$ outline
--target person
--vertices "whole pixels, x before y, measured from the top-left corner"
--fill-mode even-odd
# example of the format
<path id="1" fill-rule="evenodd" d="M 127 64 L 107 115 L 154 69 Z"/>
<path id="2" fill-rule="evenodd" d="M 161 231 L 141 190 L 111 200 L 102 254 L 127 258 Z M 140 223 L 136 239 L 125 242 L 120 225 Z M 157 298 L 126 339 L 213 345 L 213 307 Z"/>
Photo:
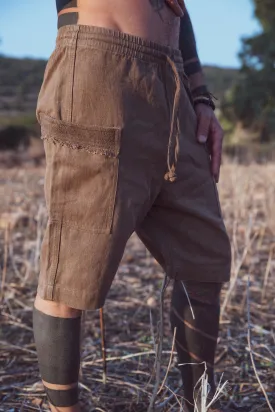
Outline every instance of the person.
<path id="1" fill-rule="evenodd" d="M 193 412 L 193 392 L 206 364 L 210 387 L 209 398 L 215 393 L 214 360 L 219 328 L 220 294 L 223 283 L 230 280 L 231 253 L 229 240 L 223 221 L 216 184 L 219 179 L 222 149 L 223 131 L 214 113 L 215 105 L 206 85 L 197 51 L 191 20 L 183 0 L 79 0 L 75 1 L 57 0 L 58 30 L 56 46 L 47 64 L 37 104 L 37 116 L 46 153 L 45 196 L 49 217 L 41 249 L 40 275 L 33 311 L 33 327 L 40 372 L 52 411 L 80 412 L 78 397 L 78 378 L 80 362 L 81 315 L 83 311 L 102 308 L 123 254 L 127 241 L 134 230 L 165 271 L 167 277 L 174 281 L 171 305 L 171 327 L 176 329 L 176 345 L 182 378 L 187 410 Z M 210 411 L 224 412 L 217 402 Z"/>

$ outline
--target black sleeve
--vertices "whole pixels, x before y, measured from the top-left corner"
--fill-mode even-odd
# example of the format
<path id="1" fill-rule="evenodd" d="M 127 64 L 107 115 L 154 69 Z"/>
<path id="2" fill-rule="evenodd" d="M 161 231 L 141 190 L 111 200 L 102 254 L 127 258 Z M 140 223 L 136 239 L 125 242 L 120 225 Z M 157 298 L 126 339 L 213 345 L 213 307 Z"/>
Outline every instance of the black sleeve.
<path id="1" fill-rule="evenodd" d="M 188 60 L 198 58 L 196 43 L 194 32 L 191 20 L 188 12 L 186 9 L 184 15 L 181 19 L 180 27 L 179 44 L 179 45 L 182 55 L 184 61 L 188 61 Z"/>
<path id="2" fill-rule="evenodd" d="M 184 70 L 187 76 L 192 78 L 191 84 L 192 96 L 208 94 L 209 93 L 206 85 L 205 84 L 205 80 L 202 72 L 202 68 L 197 51 L 196 41 L 194 32 L 191 20 L 189 14 L 185 8 L 185 13 L 181 20 L 180 26 L 179 45 L 181 52 L 184 64 Z"/>
<path id="3" fill-rule="evenodd" d="M 181 20 L 180 26 L 179 45 L 183 59 L 185 68 L 185 71 L 188 76 L 194 75 L 202 70 L 197 51 L 195 36 L 191 20 L 187 10 L 185 10 L 185 13 Z"/>

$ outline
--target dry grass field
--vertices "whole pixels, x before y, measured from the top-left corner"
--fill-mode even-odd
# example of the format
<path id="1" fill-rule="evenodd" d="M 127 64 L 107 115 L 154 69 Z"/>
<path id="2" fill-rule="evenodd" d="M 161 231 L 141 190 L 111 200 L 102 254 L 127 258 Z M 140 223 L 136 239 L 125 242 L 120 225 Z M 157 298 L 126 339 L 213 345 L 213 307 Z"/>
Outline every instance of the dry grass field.
<path id="1" fill-rule="evenodd" d="M 225 161 L 219 186 L 223 213 L 232 242 L 233 259 L 231 283 L 224 288 L 222 300 L 221 327 L 216 363 L 217 376 L 224 382 L 228 381 L 223 398 L 226 404 L 232 399 L 240 405 L 249 405 L 252 412 L 275 411 L 275 164 L 245 166 Z M 129 242 L 104 310 L 107 352 L 107 382 L 103 384 L 103 367 L 99 312 L 88 312 L 85 316 L 83 332 L 83 350 L 80 386 L 83 411 L 126 412 L 146 412 L 153 392 L 156 379 L 155 368 L 155 345 L 159 342 L 158 329 L 161 290 L 164 274 L 134 234 Z M 1 277 L 0 292 L 1 296 L 0 363 L 0 411 L 49 411 L 40 381 L 32 330 L 32 307 L 35 294 L 39 267 L 39 251 L 46 220 L 46 214 L 43 193 L 43 166 L 37 167 L 29 165 L 23 168 L 0 169 L 0 269 Z M 168 285 L 164 295 L 163 350 L 159 380 L 164 383 L 155 403 L 155 411 L 182 411 L 182 394 L 176 356 L 173 347 L 173 337 L 169 323 L 169 297 L 172 285 Z"/>

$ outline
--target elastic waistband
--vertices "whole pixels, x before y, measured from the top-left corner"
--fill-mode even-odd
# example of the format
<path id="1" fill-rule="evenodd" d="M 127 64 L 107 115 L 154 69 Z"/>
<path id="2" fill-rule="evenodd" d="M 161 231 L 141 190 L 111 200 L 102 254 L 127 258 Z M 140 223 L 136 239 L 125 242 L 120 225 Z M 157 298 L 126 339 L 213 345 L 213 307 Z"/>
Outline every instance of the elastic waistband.
<path id="1" fill-rule="evenodd" d="M 76 42 L 89 48 L 96 48 L 131 57 L 154 62 L 167 62 L 167 57 L 169 57 L 175 64 L 179 71 L 184 71 L 182 56 L 180 50 L 167 46 L 162 45 L 143 38 L 115 30 L 102 27 L 75 24 L 77 25 L 68 25 L 59 27 L 56 44 L 59 45 L 72 45 Z"/>

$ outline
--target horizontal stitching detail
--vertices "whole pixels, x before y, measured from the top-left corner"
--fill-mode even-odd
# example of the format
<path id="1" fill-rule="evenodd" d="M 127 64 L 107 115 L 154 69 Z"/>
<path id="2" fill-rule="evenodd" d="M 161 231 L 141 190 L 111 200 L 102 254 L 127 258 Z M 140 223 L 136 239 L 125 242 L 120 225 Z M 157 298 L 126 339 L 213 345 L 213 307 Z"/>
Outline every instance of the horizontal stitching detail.
<path id="1" fill-rule="evenodd" d="M 53 287 L 62 291 L 66 291 L 70 292 L 75 295 L 78 294 L 91 297 L 93 296 L 92 292 L 90 290 L 84 291 L 83 289 L 75 288 L 69 288 L 65 287 L 61 284 L 59 284 L 55 283 L 54 285 L 47 283 L 40 283 L 39 285 L 40 289 L 43 289 L 49 287 L 47 286 Z M 97 293 L 96 291 L 95 293 Z"/>
<path id="2" fill-rule="evenodd" d="M 109 52 L 113 55 L 116 55 L 120 57 L 124 57 L 130 59 L 137 59 L 141 61 L 148 62 L 149 62 L 157 66 L 160 64 L 162 64 L 166 65 L 166 61 L 158 57 L 160 56 L 154 56 L 152 57 L 149 53 L 148 55 L 142 52 L 136 51 L 133 52 L 131 49 L 130 53 L 127 49 L 126 51 L 114 50 L 107 47 L 103 49 L 100 44 L 97 48 L 94 44 L 92 46 L 84 41 L 87 39 L 80 39 L 78 42 L 78 48 L 86 48 L 91 50 L 95 50 Z M 179 70 L 180 72 L 184 71 L 184 67 L 182 62 L 180 61 L 176 61 L 175 63 L 178 67 L 179 65 Z M 69 36 L 68 39 L 63 39 L 61 40 L 66 41 L 66 46 L 70 46 L 69 40 L 71 40 Z M 81 40 L 85 42 L 84 44 L 81 44 Z M 157 58 L 157 61 L 155 61 L 155 58 Z M 66 40 L 68 40 L 68 44 L 67 42 Z M 62 47 L 61 44 L 60 47 Z"/>
<path id="3" fill-rule="evenodd" d="M 95 130 L 99 131 L 110 130 L 119 131 L 122 129 L 119 127 L 114 127 L 94 126 L 85 126 L 78 123 L 73 123 L 67 122 L 63 120 L 59 120 L 52 117 L 43 112 L 40 112 L 41 117 L 45 118 L 46 121 L 57 124 L 58 126 L 58 124 L 70 127 L 76 127 L 80 129 L 87 130 Z"/>
<path id="4" fill-rule="evenodd" d="M 75 222 L 67 220 L 63 220 L 62 223 L 68 230 L 75 230 L 82 231 L 93 234 L 97 234 L 108 235 L 110 234 L 108 228 L 109 227 L 98 227 L 87 229 L 87 227 L 83 227 L 78 225 Z"/>
<path id="5" fill-rule="evenodd" d="M 65 146 L 71 149 L 76 150 L 85 151 L 92 154 L 96 154 L 103 155 L 107 157 L 113 158 L 117 157 L 114 154 L 103 149 L 101 149 L 95 150 L 97 149 L 92 150 L 89 146 L 84 146 L 80 144 L 75 144 L 63 141 L 61 139 L 50 136 L 42 136 L 41 139 L 44 140 L 51 140 L 54 144 L 58 144 L 61 146 Z"/>
<path id="6" fill-rule="evenodd" d="M 50 139 L 54 142 L 68 147 L 72 149 L 82 149 L 95 154 L 100 154 L 111 157 L 115 157 L 119 154 L 120 148 L 120 141 L 121 129 L 116 127 L 85 126 L 81 126 L 77 124 L 73 124 L 68 122 L 57 120 L 43 113 L 40 113 L 41 127 L 41 139 Z"/>

